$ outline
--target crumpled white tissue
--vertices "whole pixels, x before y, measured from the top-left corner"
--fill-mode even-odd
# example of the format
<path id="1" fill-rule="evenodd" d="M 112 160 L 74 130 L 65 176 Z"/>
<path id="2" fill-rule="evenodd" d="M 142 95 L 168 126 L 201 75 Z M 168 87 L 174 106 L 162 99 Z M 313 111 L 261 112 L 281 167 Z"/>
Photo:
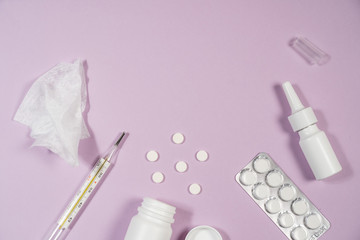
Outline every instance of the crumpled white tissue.
<path id="1" fill-rule="evenodd" d="M 77 60 L 73 63 L 60 63 L 36 80 L 33 84 L 23 100 L 15 115 L 14 120 L 30 127 L 31 131 L 30 136 L 35 139 L 33 146 L 42 146 L 47 148 L 58 155 L 70 164 L 74 166 L 78 166 L 78 148 L 80 139 L 88 138 L 90 135 L 82 115 L 85 109 L 87 100 L 87 89 L 83 64 L 81 60 Z"/>

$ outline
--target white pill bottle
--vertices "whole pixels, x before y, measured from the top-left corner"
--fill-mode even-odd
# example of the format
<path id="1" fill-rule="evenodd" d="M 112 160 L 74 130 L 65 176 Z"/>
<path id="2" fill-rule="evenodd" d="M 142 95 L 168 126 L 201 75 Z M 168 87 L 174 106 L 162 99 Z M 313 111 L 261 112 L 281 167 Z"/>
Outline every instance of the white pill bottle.
<path id="1" fill-rule="evenodd" d="M 142 205 L 138 209 L 138 214 L 133 217 L 130 223 L 124 240 L 170 240 L 172 233 L 171 223 L 174 223 L 174 216 L 176 208 L 172 206 L 154 199 L 150 198 L 144 198 Z"/>

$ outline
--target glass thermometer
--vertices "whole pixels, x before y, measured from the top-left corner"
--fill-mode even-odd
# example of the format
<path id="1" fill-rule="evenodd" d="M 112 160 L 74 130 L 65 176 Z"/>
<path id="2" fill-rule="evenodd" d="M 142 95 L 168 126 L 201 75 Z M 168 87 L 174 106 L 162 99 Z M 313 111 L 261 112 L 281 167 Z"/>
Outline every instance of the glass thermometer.
<path id="1" fill-rule="evenodd" d="M 120 137 L 112 147 L 105 155 L 105 156 L 99 159 L 94 166 L 82 185 L 57 222 L 54 230 L 45 239 L 52 240 L 56 240 L 65 239 L 69 231 L 69 228 L 76 218 L 80 216 L 81 211 L 84 207 L 89 199 L 95 192 L 95 190 L 104 177 L 106 172 L 108 171 L 111 164 L 112 157 L 114 156 L 119 148 L 119 144 L 125 135 L 125 132 L 123 132 Z"/>

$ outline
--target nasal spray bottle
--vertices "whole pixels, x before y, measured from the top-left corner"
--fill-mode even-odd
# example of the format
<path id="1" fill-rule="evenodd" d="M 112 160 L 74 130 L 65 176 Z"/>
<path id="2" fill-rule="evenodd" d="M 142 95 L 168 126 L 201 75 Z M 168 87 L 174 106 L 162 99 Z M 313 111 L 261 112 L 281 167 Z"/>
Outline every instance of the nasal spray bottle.
<path id="1" fill-rule="evenodd" d="M 342 168 L 328 139 L 325 133 L 318 128 L 316 124 L 318 121 L 311 107 L 305 108 L 294 90 L 290 82 L 285 82 L 282 86 L 291 109 L 292 113 L 288 118 L 294 132 L 298 132 L 300 137 L 300 146 L 317 180 L 324 179 L 333 175 L 342 170 Z"/>

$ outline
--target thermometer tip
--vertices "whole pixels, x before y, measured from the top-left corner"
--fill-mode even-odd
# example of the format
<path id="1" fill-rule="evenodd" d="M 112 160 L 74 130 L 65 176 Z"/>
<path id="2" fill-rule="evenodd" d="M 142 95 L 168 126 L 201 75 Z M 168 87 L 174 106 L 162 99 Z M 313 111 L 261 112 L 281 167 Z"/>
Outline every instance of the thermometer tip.
<path id="1" fill-rule="evenodd" d="M 124 132 L 123 132 L 115 144 L 115 146 L 118 146 L 121 141 L 122 140 L 126 133 Z"/>

